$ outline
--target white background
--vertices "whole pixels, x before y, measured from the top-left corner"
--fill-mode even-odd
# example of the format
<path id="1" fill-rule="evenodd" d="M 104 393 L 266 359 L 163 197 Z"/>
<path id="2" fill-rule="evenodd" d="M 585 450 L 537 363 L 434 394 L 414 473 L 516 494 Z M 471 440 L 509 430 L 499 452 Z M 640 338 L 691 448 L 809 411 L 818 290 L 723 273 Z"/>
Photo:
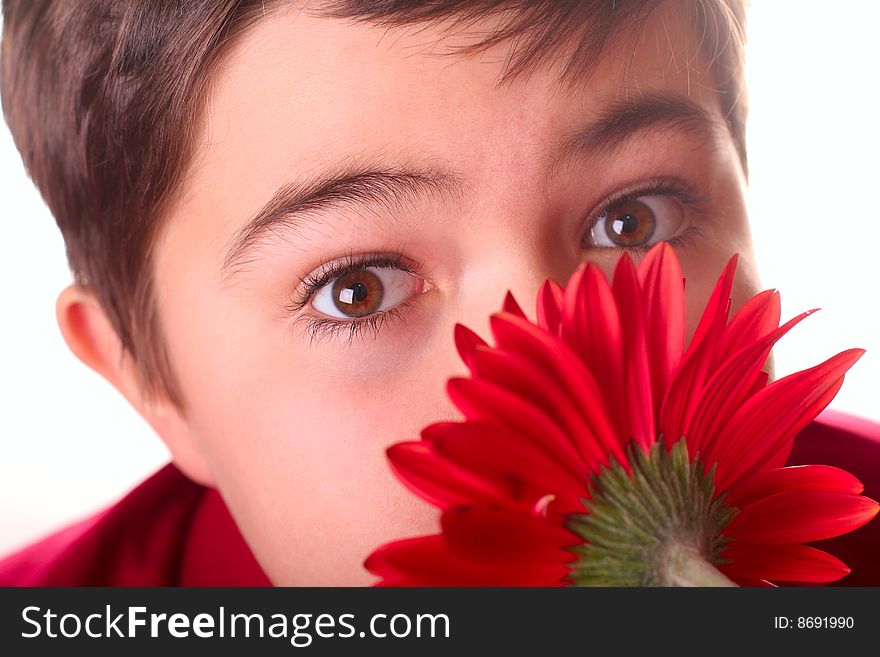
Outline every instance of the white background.
<path id="1" fill-rule="evenodd" d="M 880 420 L 880 330 L 876 266 L 880 244 L 880 212 L 872 191 L 880 173 L 880 133 L 878 129 L 876 29 L 880 21 L 880 3 L 754 0 L 749 19 L 748 73 L 750 92 L 749 154 L 751 165 L 750 210 L 764 285 L 781 289 L 785 318 L 816 305 L 824 309 L 787 335 L 775 352 L 780 375 L 811 365 L 849 346 L 868 348 L 868 354 L 854 367 L 833 407 Z M 72 357 L 60 336 L 54 318 L 54 297 L 69 281 L 62 240 L 35 190 L 26 178 L 4 123 L 0 129 L 0 202 L 3 247 L 0 256 L 0 526 L 0 554 L 108 504 L 167 460 L 167 453 L 158 438 L 111 387 Z"/>

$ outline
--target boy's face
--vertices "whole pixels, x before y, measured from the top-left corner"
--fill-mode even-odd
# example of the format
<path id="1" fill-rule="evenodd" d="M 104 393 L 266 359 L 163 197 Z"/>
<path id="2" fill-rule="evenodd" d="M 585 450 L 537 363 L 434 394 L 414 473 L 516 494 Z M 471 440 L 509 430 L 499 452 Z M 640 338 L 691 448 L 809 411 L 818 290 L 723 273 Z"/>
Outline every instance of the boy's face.
<path id="1" fill-rule="evenodd" d="M 218 487 L 259 561 L 276 585 L 360 585 L 374 581 L 361 562 L 380 542 L 437 531 L 437 512 L 397 483 L 386 464 L 385 448 L 396 441 L 416 439 L 426 423 L 460 417 L 444 394 L 446 378 L 466 373 L 453 345 L 453 326 L 459 321 L 489 339 L 488 320 L 509 288 L 531 318 L 539 284 L 549 276 L 563 284 L 581 261 L 593 260 L 609 273 L 622 252 L 620 245 L 647 246 L 665 238 L 675 244 L 687 278 L 690 332 L 721 269 L 733 252 L 741 252 L 734 307 L 757 289 L 743 196 L 744 176 L 693 31 L 668 10 L 655 13 L 640 39 L 630 31 L 614 42 L 582 88 L 568 93 L 554 82 L 566 57 L 506 86 L 497 86 L 510 43 L 473 57 L 438 56 L 450 46 L 473 42 L 490 23 L 439 42 L 441 27 L 392 29 L 317 17 L 294 7 L 259 22 L 223 60 L 208 98 L 193 162 L 156 244 L 153 259 L 157 303 L 169 351 L 189 410 L 165 439 L 190 456 L 184 467 Z M 325 178 L 370 173 L 349 184 L 301 203 L 289 214 L 260 212 L 279 191 L 311 191 Z M 353 263 L 354 271 L 331 279 L 303 305 L 307 282 L 320 283 L 320 265 Z M 362 257 L 383 255 L 364 271 Z M 257 228 L 247 226 L 259 213 L 264 218 Z"/>

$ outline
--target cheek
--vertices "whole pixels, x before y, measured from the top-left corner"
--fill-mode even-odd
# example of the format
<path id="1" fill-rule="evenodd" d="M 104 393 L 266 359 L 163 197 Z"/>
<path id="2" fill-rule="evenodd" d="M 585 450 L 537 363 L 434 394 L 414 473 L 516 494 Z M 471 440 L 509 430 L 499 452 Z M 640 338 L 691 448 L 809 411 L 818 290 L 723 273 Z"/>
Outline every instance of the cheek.
<path id="1" fill-rule="evenodd" d="M 363 559 L 379 544 L 396 538 L 436 532 L 438 519 L 436 510 L 410 493 L 393 477 L 384 450 L 397 441 L 418 439 L 420 429 L 429 422 L 459 417 L 443 393 L 446 375 L 460 367 L 451 339 L 441 339 L 442 330 L 388 368 L 364 365 L 383 350 L 366 342 L 360 353 L 353 347 L 324 344 L 310 348 L 307 341 L 268 320 L 264 323 L 252 316 L 237 320 L 233 313 L 202 323 L 198 339 L 178 346 L 184 366 L 182 386 L 190 404 L 189 426 L 231 511 L 262 566 L 275 584 L 304 585 L 366 585 L 374 579 L 362 567 Z M 199 322 L 193 314 L 187 321 Z"/>

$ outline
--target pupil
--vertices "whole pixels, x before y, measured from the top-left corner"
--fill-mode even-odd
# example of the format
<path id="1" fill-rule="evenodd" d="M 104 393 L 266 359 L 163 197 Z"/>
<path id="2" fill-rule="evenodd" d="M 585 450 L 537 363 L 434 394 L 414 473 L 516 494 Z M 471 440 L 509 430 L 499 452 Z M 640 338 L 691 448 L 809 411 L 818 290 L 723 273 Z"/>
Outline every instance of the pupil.
<path id="1" fill-rule="evenodd" d="M 607 213 L 604 219 L 604 229 L 607 237 L 613 245 L 625 247 L 633 247 L 646 244 L 655 233 L 656 225 L 656 218 L 653 211 L 647 204 L 637 200 L 633 200 L 622 204 Z"/>
<path id="2" fill-rule="evenodd" d="M 333 286 L 332 296 L 337 309 L 349 317 L 362 317 L 376 312 L 381 306 L 384 294 L 383 286 L 380 278 L 368 269 L 364 269 L 339 276 Z"/>
<path id="3" fill-rule="evenodd" d="M 353 301 L 360 302 L 367 298 L 369 292 L 366 286 L 363 283 L 359 282 L 349 287 L 352 291 L 353 295 Z"/>
<path id="4" fill-rule="evenodd" d="M 636 232 L 639 228 L 639 219 L 632 214 L 627 214 L 618 218 L 613 221 L 613 228 L 616 233 L 626 235 Z"/>

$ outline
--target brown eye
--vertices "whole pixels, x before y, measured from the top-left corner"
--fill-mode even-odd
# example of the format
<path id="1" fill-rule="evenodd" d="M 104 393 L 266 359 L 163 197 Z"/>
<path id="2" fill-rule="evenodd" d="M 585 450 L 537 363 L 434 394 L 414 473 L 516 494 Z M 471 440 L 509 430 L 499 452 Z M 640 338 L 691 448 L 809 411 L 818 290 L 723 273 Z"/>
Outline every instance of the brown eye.
<path id="1" fill-rule="evenodd" d="M 679 202 L 668 196 L 646 196 L 625 201 L 611 207 L 596 220 L 591 229 L 591 239 L 594 246 L 610 248 L 636 248 L 650 245 L 673 237 L 682 225 L 684 217 L 683 208 Z"/>
<path id="2" fill-rule="evenodd" d="M 361 317 L 377 311 L 381 304 L 384 294 L 382 282 L 375 274 L 366 269 L 345 274 L 336 279 L 332 287 L 332 299 L 337 310 L 347 316 L 354 317 Z"/>
<path id="3" fill-rule="evenodd" d="M 340 319 L 354 319 L 377 313 L 404 302 L 425 290 L 426 281 L 406 271 L 390 267 L 365 267 L 340 274 L 332 281 L 323 286 L 315 293 L 312 303 L 314 309 L 327 316 Z"/>
<path id="4" fill-rule="evenodd" d="M 655 231 L 656 223 L 653 211 L 645 204 L 637 200 L 633 200 L 623 204 L 609 211 L 602 222 L 606 234 L 610 240 L 621 246 L 639 246 L 645 244 L 651 237 Z"/>

